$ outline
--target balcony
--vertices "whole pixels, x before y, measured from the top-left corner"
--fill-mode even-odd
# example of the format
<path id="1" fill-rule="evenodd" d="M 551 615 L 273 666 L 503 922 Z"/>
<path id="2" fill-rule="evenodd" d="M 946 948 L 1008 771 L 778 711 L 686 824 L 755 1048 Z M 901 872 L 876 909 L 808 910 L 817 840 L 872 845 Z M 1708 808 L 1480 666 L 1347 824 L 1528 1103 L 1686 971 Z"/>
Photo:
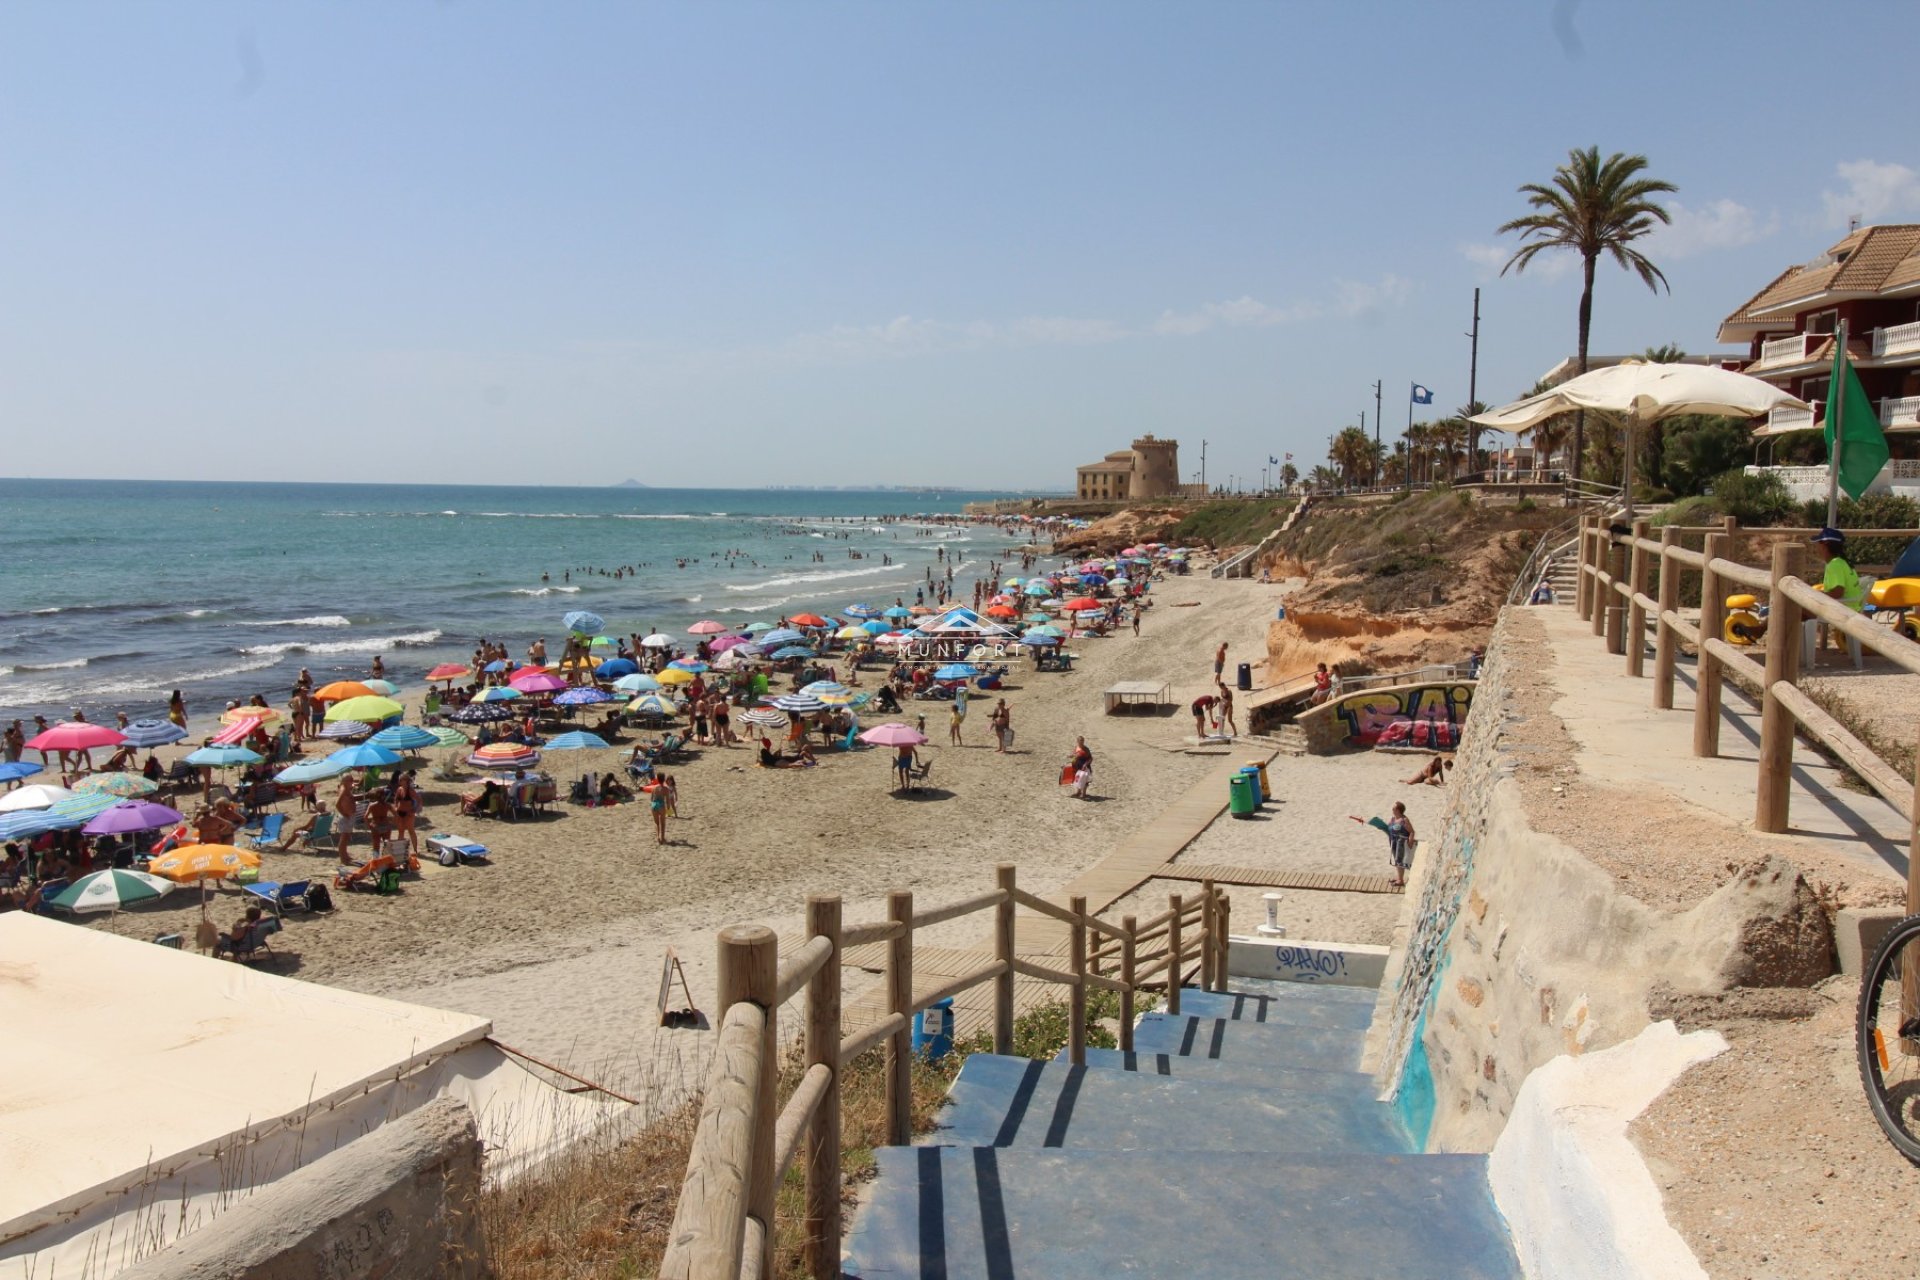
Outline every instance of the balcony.
<path id="1" fill-rule="evenodd" d="M 1756 370 L 1791 366 L 1803 363 L 1808 359 L 1808 353 L 1832 335 L 1803 333 L 1783 338 L 1770 340 L 1762 344 L 1759 359 L 1747 368 L 1750 373 Z"/>
<path id="2" fill-rule="evenodd" d="M 1877 358 L 1920 354 L 1920 321 L 1901 325 L 1875 329 L 1872 333 L 1872 357 Z"/>
<path id="3" fill-rule="evenodd" d="M 1773 408 L 1768 415 L 1767 429 L 1770 434 L 1809 429 L 1815 424 L 1815 414 L 1811 408 L 1782 407 Z"/>
<path id="4" fill-rule="evenodd" d="M 1883 428 L 1920 428 L 1920 395 L 1900 398 L 1887 398 L 1880 401 L 1879 420 Z"/>

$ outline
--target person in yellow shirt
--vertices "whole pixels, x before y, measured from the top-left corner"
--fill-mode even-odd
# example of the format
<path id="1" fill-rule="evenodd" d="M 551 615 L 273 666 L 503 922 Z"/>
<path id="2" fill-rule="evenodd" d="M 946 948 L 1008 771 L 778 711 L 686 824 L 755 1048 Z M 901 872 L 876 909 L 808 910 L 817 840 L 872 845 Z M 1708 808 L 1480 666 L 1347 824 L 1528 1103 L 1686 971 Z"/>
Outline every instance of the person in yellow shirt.
<path id="1" fill-rule="evenodd" d="M 1824 563 L 1822 579 L 1818 589 L 1856 612 L 1862 611 L 1864 592 L 1858 575 L 1845 556 L 1845 533 L 1833 527 L 1823 527 L 1811 540 L 1816 554 Z M 1845 648 L 1845 638 L 1831 628 L 1822 626 L 1821 631 L 1831 636 L 1839 647 Z"/>

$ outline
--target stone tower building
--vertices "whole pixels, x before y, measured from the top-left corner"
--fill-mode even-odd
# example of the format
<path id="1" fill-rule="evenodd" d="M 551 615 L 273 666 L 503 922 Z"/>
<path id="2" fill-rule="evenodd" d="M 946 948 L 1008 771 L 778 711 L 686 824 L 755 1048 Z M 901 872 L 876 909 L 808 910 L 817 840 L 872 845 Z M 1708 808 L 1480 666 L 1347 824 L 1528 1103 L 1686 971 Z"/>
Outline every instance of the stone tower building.
<path id="1" fill-rule="evenodd" d="M 1176 496 L 1180 490 L 1177 450 L 1177 441 L 1158 439 L 1149 433 L 1133 441 L 1131 445 L 1138 462 L 1132 489 L 1135 497 L 1145 499 Z"/>

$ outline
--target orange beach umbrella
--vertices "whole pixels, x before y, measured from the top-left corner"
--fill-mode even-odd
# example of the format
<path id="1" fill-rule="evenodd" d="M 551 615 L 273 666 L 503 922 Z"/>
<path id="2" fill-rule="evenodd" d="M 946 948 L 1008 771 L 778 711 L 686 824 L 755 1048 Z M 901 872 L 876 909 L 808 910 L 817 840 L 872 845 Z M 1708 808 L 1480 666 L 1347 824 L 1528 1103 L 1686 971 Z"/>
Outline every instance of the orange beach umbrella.
<path id="1" fill-rule="evenodd" d="M 364 684 L 357 681 L 336 681 L 321 687 L 312 694 L 313 700 L 319 702 L 335 702 L 356 697 L 379 696 L 376 691 Z"/>

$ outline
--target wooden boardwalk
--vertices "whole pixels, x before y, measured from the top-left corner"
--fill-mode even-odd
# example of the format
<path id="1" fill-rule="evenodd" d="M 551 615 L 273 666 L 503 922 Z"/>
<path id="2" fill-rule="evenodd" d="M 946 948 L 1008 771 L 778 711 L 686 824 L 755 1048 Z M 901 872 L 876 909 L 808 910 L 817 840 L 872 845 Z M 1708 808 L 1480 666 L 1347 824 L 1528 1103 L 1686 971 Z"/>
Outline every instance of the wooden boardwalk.
<path id="1" fill-rule="evenodd" d="M 1388 876 L 1298 871 L 1193 863 L 1167 865 L 1156 872 L 1156 878 L 1198 882 L 1211 879 L 1218 884 L 1323 891 L 1392 894 L 1401 894 L 1403 890 L 1393 885 Z"/>

